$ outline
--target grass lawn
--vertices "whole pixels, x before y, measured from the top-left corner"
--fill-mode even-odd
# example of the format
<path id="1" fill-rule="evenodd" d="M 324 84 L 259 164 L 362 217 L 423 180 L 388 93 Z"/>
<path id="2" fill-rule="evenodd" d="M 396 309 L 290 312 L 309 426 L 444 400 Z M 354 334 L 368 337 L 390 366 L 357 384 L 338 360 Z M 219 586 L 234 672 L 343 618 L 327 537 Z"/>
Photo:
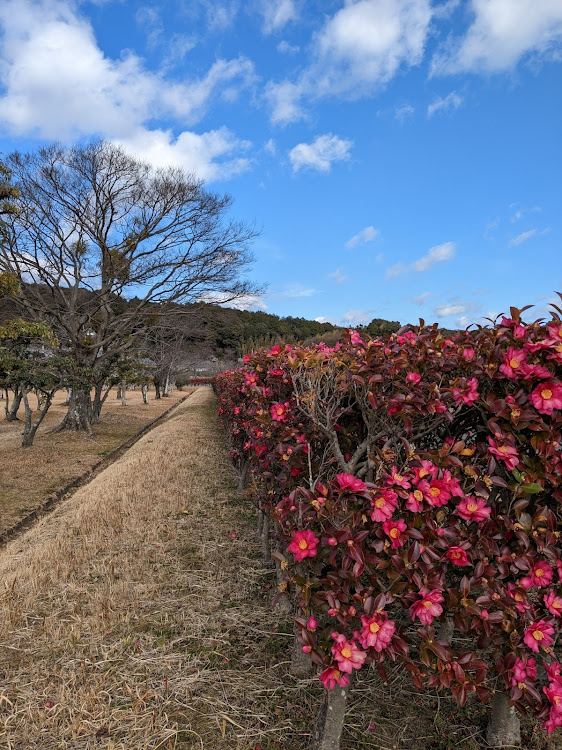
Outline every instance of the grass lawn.
<path id="1" fill-rule="evenodd" d="M 185 396 L 187 392 L 173 391 L 168 398 L 154 400 L 154 391 L 149 392 L 149 405 L 143 405 L 141 391 L 127 391 L 127 405 L 122 407 L 114 389 L 108 397 L 102 411 L 100 424 L 95 426 L 93 437 L 66 431 L 56 434 L 49 434 L 62 420 L 66 410 L 63 404 L 67 392 L 58 392 L 52 406 L 39 429 L 33 445 L 29 448 L 21 448 L 21 422 L 7 423 L 3 417 L 4 401 L 0 400 L 0 499 L 0 533 L 4 532 L 25 515 L 44 503 L 48 496 L 88 470 L 97 462 Z M 30 404 L 35 405 L 35 397 L 31 395 Z M 19 415 L 23 420 L 23 403 Z"/>

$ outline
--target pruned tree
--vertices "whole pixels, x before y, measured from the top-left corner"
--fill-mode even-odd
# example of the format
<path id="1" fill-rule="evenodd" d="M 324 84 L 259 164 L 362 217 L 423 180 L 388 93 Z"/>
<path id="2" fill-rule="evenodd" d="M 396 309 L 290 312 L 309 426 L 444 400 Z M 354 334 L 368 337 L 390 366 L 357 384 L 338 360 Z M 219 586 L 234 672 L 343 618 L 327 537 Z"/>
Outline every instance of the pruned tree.
<path id="1" fill-rule="evenodd" d="M 103 141 L 67 148 L 55 144 L 28 154 L 13 153 L 7 160 L 18 195 L 15 199 L 16 213 L 8 214 L 0 251 L 0 272 L 17 281 L 22 291 L 16 298 L 22 315 L 31 320 L 48 320 L 74 364 L 72 391 L 68 412 L 60 428 L 89 431 L 96 416 L 90 390 L 106 380 L 108 361 L 133 349 L 155 305 L 215 298 L 228 301 L 257 291 L 256 287 L 242 277 L 252 259 L 248 246 L 257 233 L 251 226 L 226 219 L 232 198 L 208 192 L 196 176 L 175 168 L 156 169 L 128 155 L 121 147 Z"/>

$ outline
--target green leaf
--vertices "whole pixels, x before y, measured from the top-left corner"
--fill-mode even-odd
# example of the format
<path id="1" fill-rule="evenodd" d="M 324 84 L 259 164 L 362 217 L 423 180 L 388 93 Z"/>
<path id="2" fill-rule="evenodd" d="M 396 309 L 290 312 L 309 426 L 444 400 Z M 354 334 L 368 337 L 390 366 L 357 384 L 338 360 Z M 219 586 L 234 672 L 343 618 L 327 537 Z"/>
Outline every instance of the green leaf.
<path id="1" fill-rule="evenodd" d="M 521 486 L 521 491 L 525 494 L 537 494 L 543 491 L 543 487 L 537 483 L 529 483 Z"/>

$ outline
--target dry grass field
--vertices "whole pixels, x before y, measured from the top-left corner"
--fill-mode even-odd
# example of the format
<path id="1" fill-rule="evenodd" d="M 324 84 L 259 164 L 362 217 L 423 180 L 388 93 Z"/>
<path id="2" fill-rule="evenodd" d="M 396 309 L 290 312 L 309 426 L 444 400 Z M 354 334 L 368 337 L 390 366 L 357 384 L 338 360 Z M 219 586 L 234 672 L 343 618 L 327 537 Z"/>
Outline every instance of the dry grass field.
<path id="1" fill-rule="evenodd" d="M 296 679 L 288 671 L 292 621 L 275 615 L 269 606 L 276 576 L 260 564 L 252 504 L 236 493 L 236 478 L 230 467 L 211 389 L 199 388 L 163 423 L 141 439 L 119 459 L 0 552 L 0 749 L 14 750 L 304 750 L 323 691 L 317 678 Z M 419 695 L 399 669 L 389 668 L 389 683 L 384 685 L 372 670 L 364 670 L 353 686 L 342 750 L 445 750 L 449 748 L 475 750 L 484 746 L 485 709 L 473 700 L 461 711 L 447 695 Z M 552 748 L 530 723 L 524 725 L 524 747 L 533 750 Z"/>
<path id="2" fill-rule="evenodd" d="M 149 405 L 143 405 L 141 391 L 127 391 L 127 406 L 122 406 L 115 396 L 117 390 L 112 390 L 102 410 L 101 421 L 96 427 L 92 437 L 65 431 L 54 435 L 48 433 L 61 422 L 66 410 L 63 403 L 67 393 L 60 392 L 39 429 L 33 447 L 21 449 L 21 422 L 7 423 L 0 414 L 0 534 L 9 528 L 21 518 L 42 504 L 48 496 L 85 472 L 106 455 L 185 396 L 187 392 L 173 391 L 168 398 L 155 401 L 153 391 L 149 393 Z M 4 409 L 4 402 L 0 399 L 0 409 Z M 19 415 L 23 419 L 23 404 Z M 32 395 L 30 403 L 34 405 L 35 399 Z"/>

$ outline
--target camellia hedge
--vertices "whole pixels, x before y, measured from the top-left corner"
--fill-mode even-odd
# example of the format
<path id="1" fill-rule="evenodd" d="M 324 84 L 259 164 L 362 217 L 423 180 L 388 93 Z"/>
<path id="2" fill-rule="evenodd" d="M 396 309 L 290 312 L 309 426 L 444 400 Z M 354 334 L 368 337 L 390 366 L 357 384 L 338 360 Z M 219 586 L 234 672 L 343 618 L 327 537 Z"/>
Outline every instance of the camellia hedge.
<path id="1" fill-rule="evenodd" d="M 471 692 L 487 703 L 492 694 L 498 711 L 509 714 L 510 706 L 538 717 L 548 733 L 562 725 L 562 668 L 557 656 L 562 609 L 562 555 L 559 526 L 562 520 L 562 312 L 555 306 L 552 321 L 526 324 L 516 308 L 493 327 L 477 327 L 447 339 L 435 326 L 404 329 L 386 339 L 365 340 L 353 330 L 335 347 L 292 348 L 282 345 L 247 356 L 243 368 L 220 375 L 216 382 L 221 416 L 230 437 L 232 458 L 247 481 L 248 490 L 269 522 L 279 551 L 275 554 L 287 580 L 280 585 L 296 601 L 298 638 L 303 653 L 308 653 L 327 689 L 346 688 L 354 672 L 374 664 L 384 679 L 387 660 L 402 662 L 418 690 L 430 687 L 449 690 L 462 706 Z"/>

